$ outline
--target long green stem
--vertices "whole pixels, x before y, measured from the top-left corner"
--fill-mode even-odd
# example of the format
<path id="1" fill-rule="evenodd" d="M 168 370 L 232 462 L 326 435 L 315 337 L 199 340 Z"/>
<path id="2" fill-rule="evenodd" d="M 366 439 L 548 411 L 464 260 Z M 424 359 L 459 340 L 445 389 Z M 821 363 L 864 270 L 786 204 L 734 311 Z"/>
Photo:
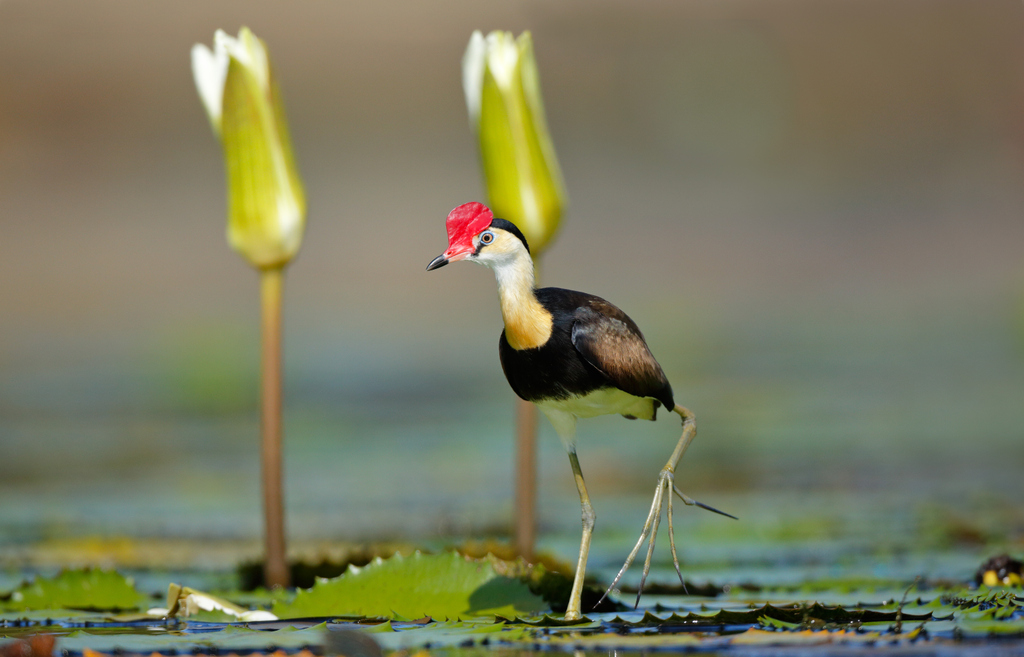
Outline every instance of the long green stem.
<path id="1" fill-rule="evenodd" d="M 265 549 L 264 580 L 267 587 L 288 587 L 290 578 L 286 558 L 282 481 L 282 320 L 283 268 L 261 269 L 262 334 L 261 361 L 262 378 L 261 395 L 262 472 L 265 522 Z"/>

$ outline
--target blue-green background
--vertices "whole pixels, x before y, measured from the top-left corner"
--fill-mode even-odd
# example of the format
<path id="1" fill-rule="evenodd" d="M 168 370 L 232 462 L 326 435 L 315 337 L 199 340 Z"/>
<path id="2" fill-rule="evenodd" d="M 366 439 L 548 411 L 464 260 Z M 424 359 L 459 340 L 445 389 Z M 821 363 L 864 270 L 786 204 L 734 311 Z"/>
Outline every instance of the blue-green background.
<path id="1" fill-rule="evenodd" d="M 1019 2 L 710 2 L 313 3 L 227 2 L 202 4 L 3 0 L 0 4 L 0 563 L 11 572 L 72 562 L 145 562 L 134 545 L 187 543 L 158 557 L 180 566 L 225 565 L 258 553 L 260 518 L 257 447 L 257 276 L 224 243 L 223 164 L 190 78 L 189 47 L 246 24 L 267 41 L 280 77 L 311 209 L 303 251 L 288 273 L 286 307 L 286 501 L 293 554 L 316 557 L 340 543 L 391 539 L 432 545 L 506 531 L 511 518 L 512 400 L 496 357 L 500 320 L 491 273 L 465 264 L 428 274 L 423 267 L 445 247 L 444 216 L 454 206 L 484 194 L 462 96 L 459 60 L 472 29 L 532 29 L 552 133 L 572 200 L 561 233 L 543 262 L 546 283 L 598 293 L 624 308 L 642 327 L 682 402 L 696 412 L 701 433 L 679 470 L 685 492 L 741 516 L 739 524 L 682 508 L 677 524 L 681 548 L 695 576 L 731 563 L 733 578 L 787 579 L 792 564 L 829 572 L 967 577 L 980 558 L 1001 549 L 1021 552 L 1024 536 L 1024 8 Z M 580 423 L 580 457 L 598 512 L 596 566 L 608 569 L 622 558 L 646 511 L 656 475 L 679 435 L 675 420 L 648 424 L 605 418 Z M 540 459 L 541 547 L 574 559 L 580 514 L 566 458 L 545 424 Z"/>

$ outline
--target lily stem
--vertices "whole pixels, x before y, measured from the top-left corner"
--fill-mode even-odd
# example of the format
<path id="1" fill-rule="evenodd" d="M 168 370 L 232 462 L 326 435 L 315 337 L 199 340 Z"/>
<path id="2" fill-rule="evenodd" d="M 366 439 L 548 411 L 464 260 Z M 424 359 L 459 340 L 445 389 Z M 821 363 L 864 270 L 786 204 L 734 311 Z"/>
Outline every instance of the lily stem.
<path id="1" fill-rule="evenodd" d="M 538 424 L 537 407 L 533 403 L 517 398 L 515 409 L 516 442 L 515 507 L 515 544 L 517 553 L 528 561 L 532 561 L 536 535 L 536 501 L 537 493 L 536 472 L 537 468 L 536 443 Z"/>
<path id="2" fill-rule="evenodd" d="M 536 405 L 516 397 L 515 416 L 515 439 L 516 445 L 514 522 L 516 552 L 528 561 L 532 561 L 534 556 L 537 528 L 537 455 L 538 413 Z M 540 268 L 539 257 L 535 261 L 535 286 L 539 285 Z"/>
<path id="3" fill-rule="evenodd" d="M 261 316 L 261 432 L 262 444 L 261 455 L 265 525 L 265 548 L 264 579 L 266 587 L 287 587 L 291 583 L 286 557 L 282 480 L 282 324 L 283 267 L 260 270 L 262 311 Z"/>

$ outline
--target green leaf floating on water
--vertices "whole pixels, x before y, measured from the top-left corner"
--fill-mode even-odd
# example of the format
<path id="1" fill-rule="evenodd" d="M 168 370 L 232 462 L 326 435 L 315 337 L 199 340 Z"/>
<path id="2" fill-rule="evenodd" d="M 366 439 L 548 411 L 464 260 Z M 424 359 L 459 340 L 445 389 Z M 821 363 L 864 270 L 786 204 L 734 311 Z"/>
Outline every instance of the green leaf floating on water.
<path id="1" fill-rule="evenodd" d="M 489 561 L 468 559 L 454 552 L 438 555 L 424 555 L 418 552 L 408 557 L 396 555 L 386 560 L 377 560 L 362 568 L 350 567 L 345 574 L 331 580 L 321 579 L 310 589 L 299 591 L 292 603 L 275 603 L 273 611 L 279 618 L 287 618 L 359 615 L 373 617 L 393 617 L 418 618 L 426 616 L 451 619 L 499 615 L 506 616 L 525 615 L 545 611 L 547 604 L 519 580 L 499 575 Z"/>
<path id="2" fill-rule="evenodd" d="M 684 615 L 675 613 L 663 618 L 647 611 L 641 620 L 630 621 L 617 617 L 609 621 L 610 625 L 632 628 L 651 627 L 666 627 L 681 625 L 690 627 L 764 624 L 782 628 L 793 628 L 826 624 L 841 625 L 902 622 L 917 622 L 934 620 L 932 613 L 918 614 L 857 608 L 830 607 L 815 603 L 777 607 L 767 603 L 759 608 L 742 610 L 722 609 L 712 615 L 703 615 L 690 612 Z"/>
<path id="3" fill-rule="evenodd" d="M 220 651 L 246 654 L 280 649 L 297 650 L 305 646 L 322 643 L 325 630 L 322 624 L 303 630 L 284 629 L 273 631 L 256 630 L 241 626 L 228 625 L 215 632 L 174 633 L 127 633 L 115 634 L 98 630 L 77 630 L 59 638 L 59 649 L 76 652 L 87 649 L 103 653 L 139 653 L 146 655 L 155 652 L 166 654 L 173 650 L 180 654 L 191 652 L 209 653 L 213 647 Z"/>
<path id="4" fill-rule="evenodd" d="M 373 634 L 373 638 L 387 651 L 408 650 L 429 646 L 431 650 L 460 646 L 463 650 L 456 654 L 469 655 L 475 654 L 465 651 L 469 646 L 478 646 L 482 644 L 525 642 L 531 638 L 530 630 L 523 627 L 510 627 L 501 622 L 496 623 L 488 622 L 482 624 L 478 621 L 446 621 L 433 623 L 420 627 L 414 627 L 397 631 L 381 631 Z M 489 651 L 476 654 L 495 654 Z"/>
<path id="5" fill-rule="evenodd" d="M 10 611 L 19 611 L 44 609 L 131 610 L 146 606 L 150 601 L 148 597 L 136 590 L 132 580 L 115 571 L 88 568 L 63 571 L 53 578 L 37 577 L 33 582 L 24 584 L 10 594 L 10 599 L 0 602 L 0 608 Z"/>

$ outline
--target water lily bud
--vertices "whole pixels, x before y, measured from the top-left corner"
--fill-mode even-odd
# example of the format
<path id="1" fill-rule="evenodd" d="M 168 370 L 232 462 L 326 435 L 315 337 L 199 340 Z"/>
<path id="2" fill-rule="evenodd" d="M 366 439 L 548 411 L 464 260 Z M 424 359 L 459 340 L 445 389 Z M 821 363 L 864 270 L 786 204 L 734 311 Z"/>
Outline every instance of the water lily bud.
<path id="1" fill-rule="evenodd" d="M 525 32 L 516 39 L 510 32 L 495 31 L 485 37 L 477 30 L 471 38 L 463 59 L 463 81 L 471 126 L 477 134 L 490 206 L 496 215 L 514 222 L 525 235 L 534 254 L 543 251 L 557 231 L 566 200 L 563 181 L 553 145 L 547 127 L 530 32 Z"/>
<path id="2" fill-rule="evenodd" d="M 280 93 L 264 43 L 244 26 L 236 39 L 220 30 L 215 33 L 213 51 L 201 43 L 192 48 L 192 65 L 196 86 L 213 128 L 223 147 L 228 184 L 228 220 L 227 235 L 230 245 L 258 268 L 276 268 L 287 264 L 299 250 L 305 225 L 306 203 L 302 183 L 295 163 Z"/>

